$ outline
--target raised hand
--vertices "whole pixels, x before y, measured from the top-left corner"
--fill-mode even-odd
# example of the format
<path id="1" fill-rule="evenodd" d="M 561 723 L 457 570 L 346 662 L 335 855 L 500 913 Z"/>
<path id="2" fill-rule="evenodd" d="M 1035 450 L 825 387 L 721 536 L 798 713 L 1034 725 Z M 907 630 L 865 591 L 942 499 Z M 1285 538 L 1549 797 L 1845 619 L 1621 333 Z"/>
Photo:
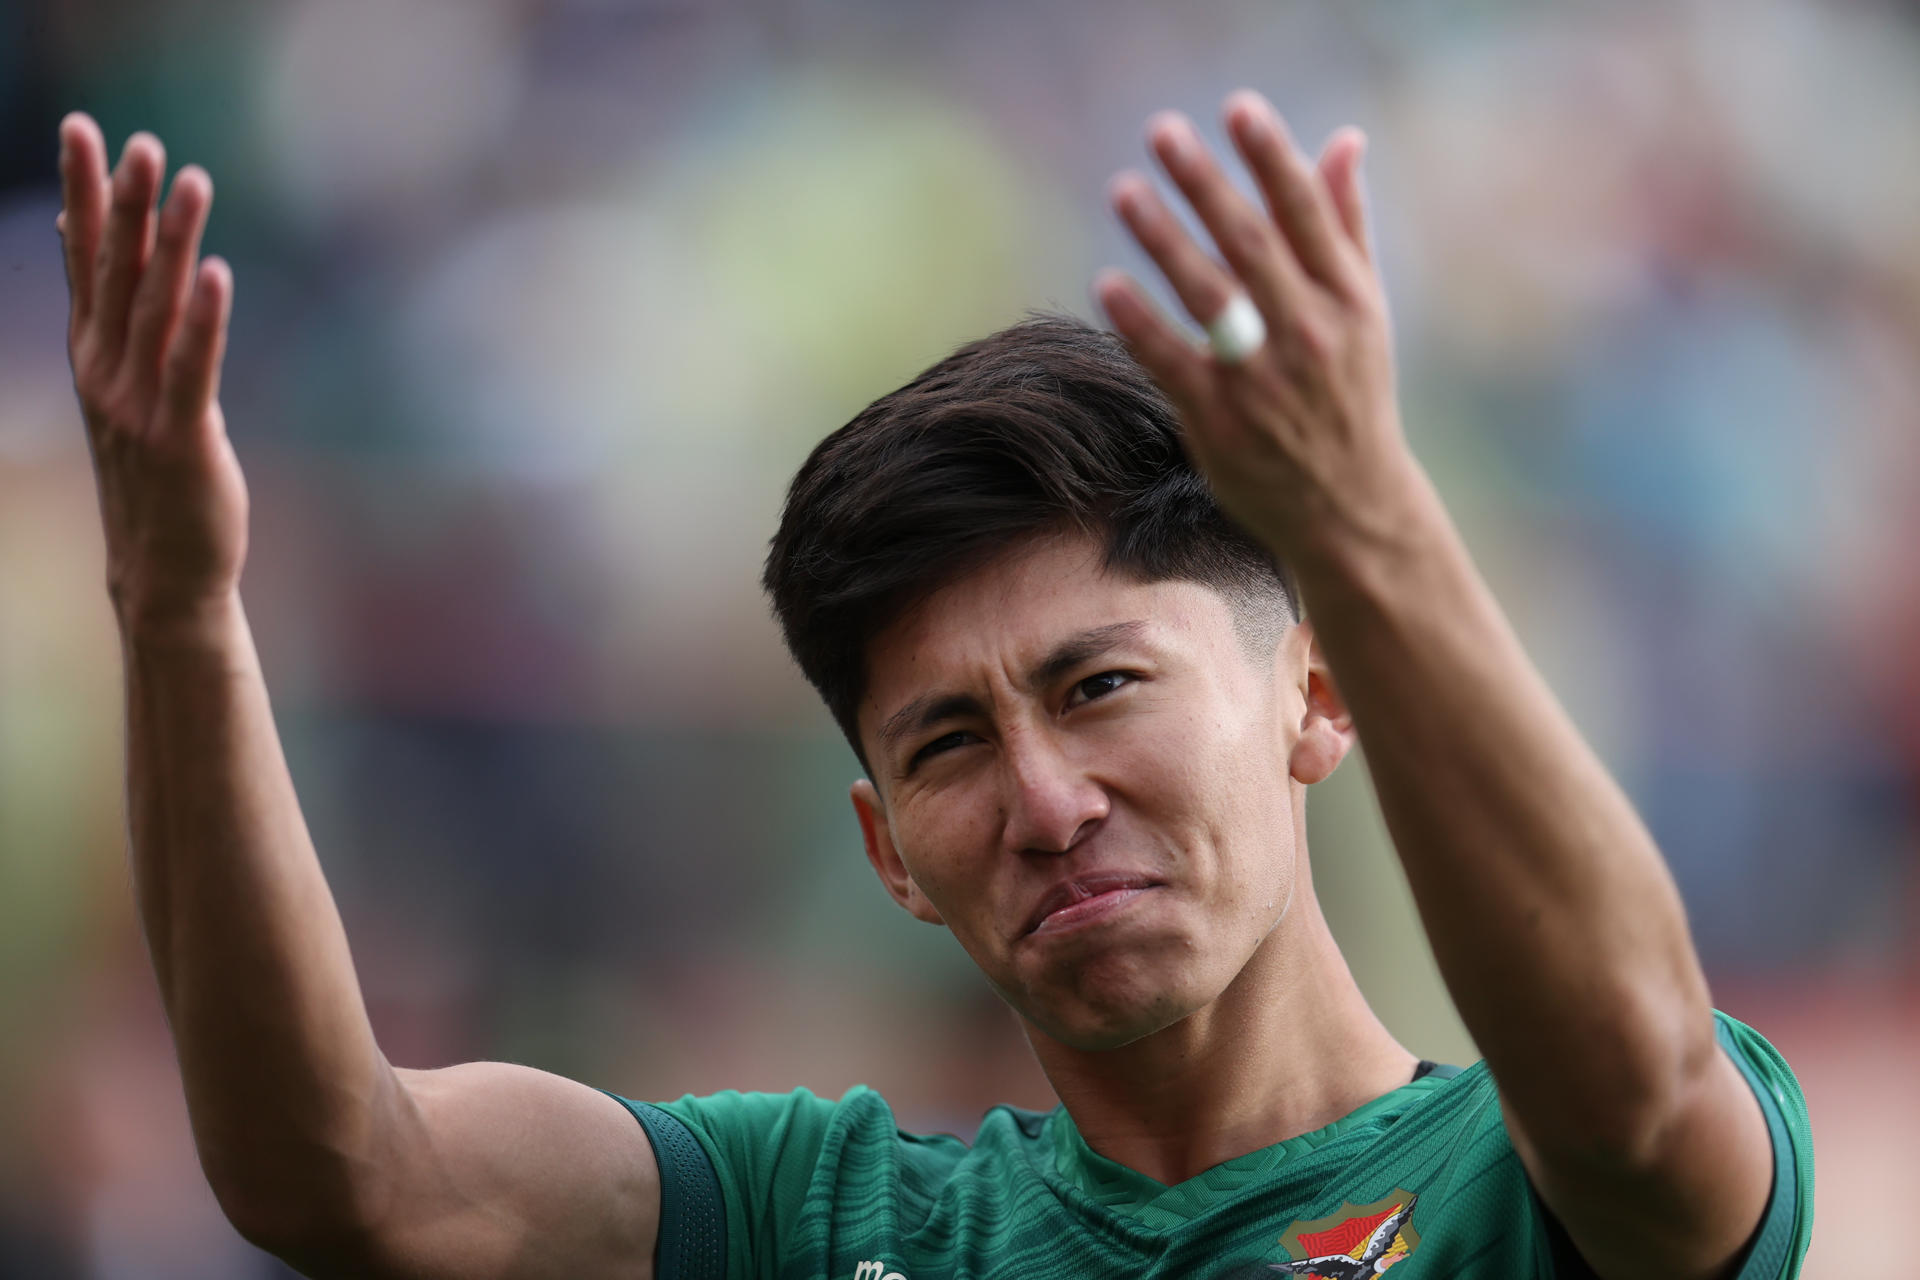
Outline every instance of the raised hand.
<path id="1" fill-rule="evenodd" d="M 1264 322 L 1265 338 L 1249 352 L 1199 348 L 1158 313 L 1134 282 L 1115 270 L 1102 273 L 1095 290 L 1114 327 L 1180 410 L 1190 452 L 1226 510 L 1284 559 L 1309 558 L 1344 538 L 1378 539 L 1397 527 L 1402 509 L 1423 487 L 1399 425 L 1387 304 L 1373 261 L 1357 170 L 1365 139 L 1352 128 L 1334 134 L 1316 167 L 1295 146 L 1276 110 L 1260 95 L 1244 90 L 1226 100 L 1227 130 L 1268 205 L 1263 214 L 1230 181 L 1190 121 L 1172 112 L 1156 116 L 1148 127 L 1151 148 L 1217 245 L 1224 264 L 1195 241 L 1141 173 L 1116 176 L 1109 192 L 1118 215 L 1168 280 L 1183 306 L 1204 328 L 1216 325 L 1239 295 L 1249 299 Z"/>
<path id="2" fill-rule="evenodd" d="M 69 354 L 95 467 L 105 532 L 109 591 L 124 628 L 189 618 L 235 594 L 247 544 L 247 493 L 226 432 L 217 393 L 232 299 L 232 274 L 223 260 L 198 254 L 213 195 L 207 172 L 190 164 L 176 175 L 164 210 L 155 209 L 165 169 L 164 148 L 150 133 L 134 134 L 111 177 L 106 170 L 106 143 L 93 119 L 75 112 L 60 125 L 63 210 L 59 216 L 71 302 Z"/>

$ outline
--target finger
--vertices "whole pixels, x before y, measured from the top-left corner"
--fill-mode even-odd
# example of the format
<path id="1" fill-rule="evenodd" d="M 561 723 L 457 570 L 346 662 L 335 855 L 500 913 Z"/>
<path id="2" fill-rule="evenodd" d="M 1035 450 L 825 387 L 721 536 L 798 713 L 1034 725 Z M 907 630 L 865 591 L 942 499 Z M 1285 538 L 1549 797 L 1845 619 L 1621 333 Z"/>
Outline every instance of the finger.
<path id="1" fill-rule="evenodd" d="M 140 280 L 131 307 L 126 353 L 123 365 L 135 380 L 137 402 L 148 403 L 160 376 L 160 363 L 192 286 L 200 244 L 212 198 L 211 181 L 203 169 L 189 165 L 175 175 L 169 197 L 160 217 L 153 256 Z"/>
<path id="2" fill-rule="evenodd" d="M 160 388 L 164 412 L 161 430 L 168 432 L 191 433 L 207 418 L 207 411 L 217 398 L 232 298 L 232 272 L 223 259 L 211 256 L 199 264 L 181 321 L 174 333 L 166 355 Z"/>
<path id="3" fill-rule="evenodd" d="M 1144 177 L 1136 173 L 1122 173 L 1110 186 L 1110 201 L 1131 234 L 1154 261 L 1190 315 L 1204 326 L 1211 323 L 1223 312 L 1239 285 L 1224 267 L 1200 248 Z"/>
<path id="4" fill-rule="evenodd" d="M 1367 140 L 1361 130 L 1349 127 L 1335 132 L 1325 146 L 1317 166 L 1323 181 L 1330 193 L 1349 241 L 1367 263 L 1374 263 L 1373 247 L 1365 209 L 1364 194 L 1359 174 Z"/>
<path id="5" fill-rule="evenodd" d="M 1118 270 L 1108 269 L 1097 275 L 1093 291 L 1115 329 L 1137 361 L 1148 370 L 1179 409 L 1186 413 L 1198 405 L 1205 395 L 1211 376 L 1205 357 L 1152 305 L 1138 285 Z"/>
<path id="6" fill-rule="evenodd" d="M 1280 227 L 1305 272 L 1336 292 L 1350 293 L 1361 285 L 1354 254 L 1336 229 L 1337 217 L 1330 195 L 1293 142 L 1280 115 L 1260 94 L 1242 89 L 1228 98 L 1225 118 L 1230 135 L 1262 191 L 1276 225 Z"/>
<path id="7" fill-rule="evenodd" d="M 1226 260 L 1261 310 L 1274 317 L 1295 313 L 1305 304 L 1307 281 L 1282 242 L 1279 232 L 1230 181 L 1190 121 L 1177 113 L 1169 112 L 1156 116 L 1149 126 L 1149 141 L 1158 159 L 1195 211 Z M 1208 324 L 1214 316 L 1200 317 Z"/>
<path id="8" fill-rule="evenodd" d="M 93 289 L 93 263 L 108 198 L 108 179 L 105 166 L 106 146 L 98 126 L 86 113 L 74 112 L 63 118 L 59 130 L 62 210 L 56 222 L 61 233 L 75 329 L 84 324 L 90 312 Z"/>
<path id="9" fill-rule="evenodd" d="M 108 365 L 116 364 L 124 348 L 130 301 L 146 262 L 153 236 L 154 206 L 164 166 L 164 150 L 155 136 L 142 132 L 131 136 L 111 181 L 111 204 L 101 242 L 96 254 L 93 323 L 100 356 Z"/>

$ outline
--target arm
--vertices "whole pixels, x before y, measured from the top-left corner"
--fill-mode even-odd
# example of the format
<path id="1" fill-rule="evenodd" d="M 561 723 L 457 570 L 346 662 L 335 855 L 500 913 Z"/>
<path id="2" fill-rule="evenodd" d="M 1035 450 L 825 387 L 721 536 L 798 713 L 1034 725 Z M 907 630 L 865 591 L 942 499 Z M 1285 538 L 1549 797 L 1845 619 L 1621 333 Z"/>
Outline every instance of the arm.
<path id="1" fill-rule="evenodd" d="M 136 134 L 109 178 L 104 142 L 92 120 L 75 115 L 62 124 L 63 230 L 72 303 L 69 348 L 96 469 L 106 539 L 109 588 L 122 634 L 126 685 L 130 840 L 137 902 L 178 1053 L 196 1144 L 213 1190 L 241 1234 L 316 1274 L 435 1276 L 566 1276 L 614 1269 L 649 1275 L 660 1189 L 646 1136 L 616 1102 L 584 1086 L 522 1067 L 485 1063 L 425 1072 L 393 1068 L 375 1042 L 338 914 L 300 814 L 237 589 L 246 546 L 247 498 L 216 395 L 232 289 L 225 262 L 198 257 L 212 186 L 203 170 L 183 168 L 156 218 L 164 156 L 156 139 Z"/>
<path id="2" fill-rule="evenodd" d="M 1604 1276 L 1722 1276 L 1756 1227 L 1771 1186 L 1770 1143 L 1761 1113 L 1739 1070 L 1717 1047 L 1708 994 L 1671 875 L 1629 803 L 1580 738 L 1529 661 L 1478 574 L 1400 430 L 1384 297 L 1370 255 L 1357 176 L 1360 138 L 1338 134 L 1315 172 L 1293 146 L 1272 107 L 1248 94 L 1229 104 L 1229 129 L 1271 208 L 1267 217 L 1239 196 L 1186 122 L 1164 117 L 1151 130 L 1156 152 L 1217 243 L 1231 273 L 1198 248 L 1140 178 L 1124 175 L 1113 187 L 1118 210 L 1196 318 L 1211 320 L 1243 289 L 1266 319 L 1266 342 L 1241 364 L 1205 356 L 1168 327 L 1124 277 L 1103 278 L 1099 293 L 1118 330 L 1179 406 L 1191 449 L 1225 508 L 1295 570 L 1331 673 L 1342 689 L 1443 976 L 1497 1081 L 1516 1148 L 1535 1184 L 1589 1262 Z"/>
<path id="3" fill-rule="evenodd" d="M 1717 1046 L 1708 993 L 1669 871 L 1625 797 L 1586 746 L 1528 660 L 1434 499 L 1405 546 L 1314 569 L 1309 587 L 1319 638 L 1365 745 L 1369 769 L 1443 976 L 1497 1079 L 1514 1144 L 1543 1197 L 1602 1275 L 1717 1275 L 1753 1232 L 1772 1186 L 1771 1147 L 1759 1107 L 1739 1069 Z"/>

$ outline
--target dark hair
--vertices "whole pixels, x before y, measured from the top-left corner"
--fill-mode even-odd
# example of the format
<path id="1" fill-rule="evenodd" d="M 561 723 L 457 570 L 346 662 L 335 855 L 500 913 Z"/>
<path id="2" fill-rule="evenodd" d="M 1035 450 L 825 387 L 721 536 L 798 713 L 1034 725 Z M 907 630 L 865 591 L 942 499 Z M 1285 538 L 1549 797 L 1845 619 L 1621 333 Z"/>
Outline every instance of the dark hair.
<path id="1" fill-rule="evenodd" d="M 792 482 L 762 577 L 790 649 L 862 760 L 856 712 L 866 684 L 867 645 L 878 632 L 933 591 L 1029 537 L 1065 529 L 1102 538 L 1107 566 L 1142 581 L 1190 580 L 1214 587 L 1233 604 L 1244 635 L 1253 619 L 1264 638 L 1298 618 L 1297 597 L 1283 568 L 1223 513 L 1181 449 L 1176 411 L 1116 337 L 1067 316 L 1038 315 L 958 349 L 899 389 L 874 402 L 816 446 Z"/>

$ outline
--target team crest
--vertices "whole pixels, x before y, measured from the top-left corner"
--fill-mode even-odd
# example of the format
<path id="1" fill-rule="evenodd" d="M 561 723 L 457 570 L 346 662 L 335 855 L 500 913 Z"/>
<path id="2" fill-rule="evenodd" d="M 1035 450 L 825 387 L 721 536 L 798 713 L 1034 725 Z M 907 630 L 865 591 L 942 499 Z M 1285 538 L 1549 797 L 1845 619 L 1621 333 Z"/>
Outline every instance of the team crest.
<path id="1" fill-rule="evenodd" d="M 1343 1204 L 1340 1210 L 1327 1218 L 1292 1224 L 1279 1240 L 1292 1261 L 1269 1264 L 1271 1271 L 1316 1280 L 1371 1280 L 1410 1256 L 1418 1247 L 1421 1240 L 1411 1221 L 1417 1195 L 1396 1188 L 1389 1196 L 1368 1205 Z"/>

